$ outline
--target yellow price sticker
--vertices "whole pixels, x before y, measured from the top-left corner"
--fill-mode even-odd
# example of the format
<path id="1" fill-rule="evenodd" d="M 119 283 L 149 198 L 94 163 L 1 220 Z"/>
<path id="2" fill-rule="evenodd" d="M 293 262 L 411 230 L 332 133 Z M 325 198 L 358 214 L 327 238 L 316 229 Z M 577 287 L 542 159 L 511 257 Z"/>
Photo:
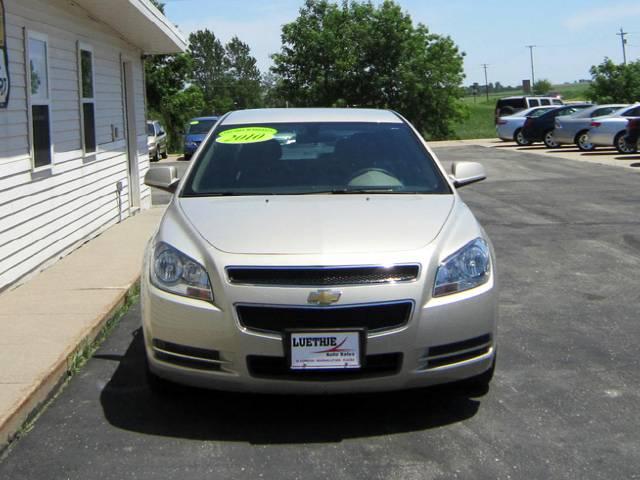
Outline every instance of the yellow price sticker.
<path id="1" fill-rule="evenodd" d="M 242 128 L 236 128 L 221 132 L 216 140 L 217 143 L 228 144 L 245 144 L 263 142 L 271 140 L 278 132 L 276 129 L 264 127 L 246 127 Z"/>

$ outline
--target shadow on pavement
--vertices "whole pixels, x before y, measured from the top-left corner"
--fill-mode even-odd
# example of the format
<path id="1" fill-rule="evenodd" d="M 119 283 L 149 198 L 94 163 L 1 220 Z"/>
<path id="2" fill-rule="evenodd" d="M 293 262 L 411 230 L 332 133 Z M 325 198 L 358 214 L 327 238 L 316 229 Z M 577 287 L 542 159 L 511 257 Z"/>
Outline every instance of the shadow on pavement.
<path id="1" fill-rule="evenodd" d="M 144 349 L 141 332 L 138 328 L 124 357 L 94 355 L 95 359 L 119 360 L 119 366 L 101 394 L 101 402 L 107 421 L 117 428 L 147 434 L 198 440 L 241 441 L 256 444 L 339 442 L 348 438 L 365 437 L 424 430 L 459 422 L 474 416 L 481 402 L 470 397 L 468 392 L 452 386 L 393 393 L 328 396 L 288 396 L 241 394 L 204 390 L 185 387 L 166 395 L 153 394 L 147 386 L 144 370 Z"/>
<path id="2" fill-rule="evenodd" d="M 600 148 L 599 150 L 591 152 L 583 152 L 583 155 L 588 156 L 598 156 L 609 155 L 618 154 L 617 150 L 613 149 L 601 150 Z"/>

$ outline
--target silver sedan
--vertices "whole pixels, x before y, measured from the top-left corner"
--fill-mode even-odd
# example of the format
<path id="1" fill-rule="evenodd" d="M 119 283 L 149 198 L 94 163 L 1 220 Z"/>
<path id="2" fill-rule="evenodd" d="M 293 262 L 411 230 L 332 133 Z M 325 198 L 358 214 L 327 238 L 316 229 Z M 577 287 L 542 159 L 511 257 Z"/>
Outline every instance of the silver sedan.
<path id="1" fill-rule="evenodd" d="M 592 119 L 587 141 L 595 146 L 614 147 L 621 153 L 635 153 L 636 147 L 632 145 L 628 145 L 624 138 L 629 117 L 640 116 L 640 102 L 636 104 L 623 108 L 606 117 L 599 117 Z"/>
<path id="2" fill-rule="evenodd" d="M 553 136 L 555 140 L 559 145 L 564 144 L 575 144 L 583 151 L 591 151 L 596 147 L 588 141 L 588 133 L 592 122 L 592 118 L 609 115 L 629 105 L 621 104 L 609 104 L 607 105 L 595 105 L 589 108 L 581 110 L 569 116 L 560 116 L 556 118 Z"/>
<path id="3" fill-rule="evenodd" d="M 359 109 L 266 109 L 233 112 L 222 117 L 201 146 L 183 179 L 178 181 L 174 167 L 151 168 L 145 183 L 176 193 L 146 252 L 141 283 L 143 329 L 150 385 L 164 389 L 173 382 L 225 390 L 280 393 L 327 393 L 395 390 L 452 382 L 487 388 L 495 366 L 498 293 L 494 253 L 489 238 L 458 194 L 456 189 L 486 178 L 482 165 L 472 162 L 457 162 L 448 175 L 418 132 L 403 117 L 391 111 Z"/>
<path id="4" fill-rule="evenodd" d="M 522 127 L 528 117 L 536 117 L 552 109 L 557 108 L 557 106 L 537 106 L 518 112 L 512 115 L 504 116 L 499 117 L 496 124 L 496 132 L 499 139 L 506 141 L 514 141 L 520 145 L 529 145 L 530 143 L 522 134 Z"/>

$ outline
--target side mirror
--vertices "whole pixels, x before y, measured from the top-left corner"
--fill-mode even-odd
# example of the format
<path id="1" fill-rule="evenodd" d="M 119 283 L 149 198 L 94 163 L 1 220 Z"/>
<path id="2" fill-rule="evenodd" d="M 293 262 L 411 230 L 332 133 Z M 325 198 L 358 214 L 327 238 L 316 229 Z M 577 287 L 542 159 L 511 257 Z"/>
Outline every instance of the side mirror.
<path id="1" fill-rule="evenodd" d="M 158 188 L 167 192 L 174 193 L 180 180 L 175 166 L 160 166 L 156 167 L 151 167 L 145 176 L 144 182 L 147 186 Z"/>
<path id="2" fill-rule="evenodd" d="M 457 188 L 481 181 L 486 179 L 486 172 L 482 164 L 475 162 L 466 162 L 454 162 L 452 166 L 452 180 Z"/>

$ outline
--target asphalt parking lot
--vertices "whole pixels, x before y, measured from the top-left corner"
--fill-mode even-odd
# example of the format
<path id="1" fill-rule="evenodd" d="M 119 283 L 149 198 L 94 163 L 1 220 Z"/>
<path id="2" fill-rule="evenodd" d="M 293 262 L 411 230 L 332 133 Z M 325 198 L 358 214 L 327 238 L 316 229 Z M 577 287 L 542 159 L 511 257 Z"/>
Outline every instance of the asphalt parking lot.
<path id="1" fill-rule="evenodd" d="M 460 191 L 490 235 L 497 251 L 502 289 L 498 365 L 492 389 L 485 396 L 469 396 L 466 392 L 449 388 L 360 396 L 320 397 L 291 397 L 240 395 L 188 389 L 169 397 L 152 396 L 144 381 L 138 305 L 128 313 L 114 333 L 35 424 L 34 428 L 11 448 L 0 463 L 0 479 L 170 478 L 361 479 L 523 479 L 640 479 L 640 361 L 638 355 L 640 290 L 640 195 L 637 171 L 496 148 L 461 146 L 436 149 L 443 161 L 478 160 L 488 169 L 489 179 Z"/>

